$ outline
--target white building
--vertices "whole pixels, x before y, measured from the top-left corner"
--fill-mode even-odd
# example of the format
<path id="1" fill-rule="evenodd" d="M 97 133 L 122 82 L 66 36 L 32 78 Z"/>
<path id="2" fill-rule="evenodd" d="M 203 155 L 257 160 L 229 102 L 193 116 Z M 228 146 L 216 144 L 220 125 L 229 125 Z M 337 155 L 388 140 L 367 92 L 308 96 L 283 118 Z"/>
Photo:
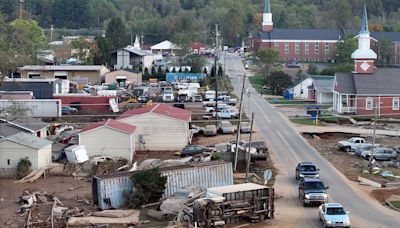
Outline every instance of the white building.
<path id="1" fill-rule="evenodd" d="M 122 114 L 117 120 L 137 127 L 136 132 L 137 137 L 136 150 L 144 151 L 149 150 L 158 150 L 163 151 L 180 150 L 188 144 L 191 140 L 191 132 L 189 128 L 189 123 L 191 119 L 192 112 L 184 109 L 177 108 L 164 104 L 156 104 L 144 107 L 128 111 Z"/>
<path id="2" fill-rule="evenodd" d="M 115 157 L 121 157 L 127 159 L 128 163 L 132 162 L 135 151 L 135 135 L 136 127 L 131 125 L 110 119 L 106 121 L 93 124 L 87 126 L 83 128 L 79 134 L 79 145 L 84 145 L 86 148 L 89 157 L 91 157 L 99 155 Z"/>
<path id="3" fill-rule="evenodd" d="M 139 41 L 137 37 L 133 46 L 129 45 L 116 51 L 112 52 L 112 65 L 114 65 L 114 70 L 126 69 L 137 70 L 143 71 L 145 67 L 149 69 L 152 67 L 154 61 L 162 59 L 161 55 L 154 54 L 150 51 L 142 50 Z"/>
<path id="4" fill-rule="evenodd" d="M 175 44 L 167 40 L 164 41 L 150 47 L 151 51 L 154 54 L 162 55 L 165 53 L 167 53 L 171 55 L 175 55 L 176 50 L 177 50 L 181 49 Z"/>
<path id="5" fill-rule="evenodd" d="M 310 76 L 303 80 L 299 82 L 293 87 L 292 87 L 294 95 L 293 93 L 293 95 L 294 99 L 298 99 L 311 100 L 315 99 L 315 96 L 309 92 L 314 90 L 312 88 L 310 91 L 310 89 L 313 85 L 314 82 L 317 81 L 332 80 L 332 84 L 334 77 L 332 76 L 323 76 L 315 75 L 317 76 L 312 75 L 314 76 Z"/>
<path id="6" fill-rule="evenodd" d="M 10 176 L 15 175 L 16 169 L 19 161 L 27 156 L 32 165 L 31 168 L 34 170 L 38 170 L 45 167 L 52 162 L 51 158 L 52 154 L 52 142 L 35 136 L 31 134 L 25 133 L 20 133 L 8 137 L 0 138 L 0 176 Z"/>

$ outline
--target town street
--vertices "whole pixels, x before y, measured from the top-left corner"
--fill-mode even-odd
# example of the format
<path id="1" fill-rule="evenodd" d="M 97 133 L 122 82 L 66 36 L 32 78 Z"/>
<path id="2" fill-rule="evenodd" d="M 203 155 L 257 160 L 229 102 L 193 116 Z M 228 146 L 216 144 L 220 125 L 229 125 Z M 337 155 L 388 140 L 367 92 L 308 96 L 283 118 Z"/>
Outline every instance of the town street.
<path id="1" fill-rule="evenodd" d="M 247 111 L 249 106 L 250 111 L 255 113 L 255 125 L 266 141 L 273 161 L 276 167 L 279 171 L 275 184 L 275 193 L 278 198 L 275 203 L 276 207 L 276 219 L 277 227 L 321 227 L 321 223 L 318 218 L 318 207 L 303 207 L 298 198 L 298 187 L 297 182 L 294 177 L 294 170 L 298 162 L 303 161 L 310 161 L 315 163 L 320 169 L 321 178 L 328 187 L 329 202 L 335 202 L 342 203 L 346 209 L 350 211 L 350 216 L 353 227 L 398 227 L 400 223 L 399 213 L 386 208 L 357 188 L 356 183 L 351 182 L 318 153 L 313 147 L 309 145 L 278 111 L 260 96 L 251 86 L 247 80 L 246 85 L 250 94 L 250 105 L 249 102 L 249 96 L 244 96 L 244 110 Z M 227 55 L 225 60 L 226 64 L 226 73 L 230 78 L 236 94 L 240 95 L 242 85 L 242 81 L 245 70 L 239 57 L 235 55 Z"/>

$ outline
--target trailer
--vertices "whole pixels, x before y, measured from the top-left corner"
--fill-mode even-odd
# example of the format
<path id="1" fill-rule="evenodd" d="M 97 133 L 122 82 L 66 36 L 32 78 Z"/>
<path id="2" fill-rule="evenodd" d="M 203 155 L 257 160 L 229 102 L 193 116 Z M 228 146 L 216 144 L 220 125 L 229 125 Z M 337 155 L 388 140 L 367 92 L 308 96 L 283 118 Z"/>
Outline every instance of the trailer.
<path id="1" fill-rule="evenodd" d="M 246 184 L 241 184 L 219 187 L 215 187 L 207 189 L 206 197 L 194 201 L 193 210 L 193 214 L 186 216 L 190 218 L 195 227 L 212 227 L 243 222 L 248 222 L 255 223 L 264 221 L 267 219 L 274 219 L 274 189 L 266 186 L 252 183 L 244 183 Z"/>

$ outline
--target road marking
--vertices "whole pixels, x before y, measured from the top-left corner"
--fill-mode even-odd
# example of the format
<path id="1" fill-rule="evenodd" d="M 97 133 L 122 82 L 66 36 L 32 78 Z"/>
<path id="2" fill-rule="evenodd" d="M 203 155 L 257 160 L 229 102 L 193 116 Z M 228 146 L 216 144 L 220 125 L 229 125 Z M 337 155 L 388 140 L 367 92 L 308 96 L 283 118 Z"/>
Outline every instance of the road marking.
<path id="1" fill-rule="evenodd" d="M 251 103 L 254 103 L 261 112 L 262 114 L 263 112 L 263 117 L 265 118 L 268 123 L 272 123 L 272 122 L 268 116 L 266 115 L 268 114 L 264 114 L 264 112 L 261 107 L 257 102 L 255 102 L 253 98 L 251 98 L 249 99 L 254 101 Z"/>
<path id="2" fill-rule="evenodd" d="M 288 149 L 289 151 L 297 162 L 300 162 L 300 160 L 294 150 L 283 136 L 279 130 L 276 131 L 278 135 L 282 141 Z"/>

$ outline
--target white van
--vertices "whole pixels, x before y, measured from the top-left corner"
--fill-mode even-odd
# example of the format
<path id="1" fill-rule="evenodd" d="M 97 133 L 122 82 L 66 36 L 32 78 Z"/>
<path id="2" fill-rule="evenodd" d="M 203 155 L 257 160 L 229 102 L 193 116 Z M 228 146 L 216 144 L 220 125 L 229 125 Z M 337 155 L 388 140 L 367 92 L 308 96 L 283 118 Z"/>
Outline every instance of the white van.
<path id="1" fill-rule="evenodd" d="M 208 100 L 215 100 L 216 98 L 216 91 L 214 90 L 209 90 L 207 91 L 206 91 L 205 95 L 205 99 Z"/>

